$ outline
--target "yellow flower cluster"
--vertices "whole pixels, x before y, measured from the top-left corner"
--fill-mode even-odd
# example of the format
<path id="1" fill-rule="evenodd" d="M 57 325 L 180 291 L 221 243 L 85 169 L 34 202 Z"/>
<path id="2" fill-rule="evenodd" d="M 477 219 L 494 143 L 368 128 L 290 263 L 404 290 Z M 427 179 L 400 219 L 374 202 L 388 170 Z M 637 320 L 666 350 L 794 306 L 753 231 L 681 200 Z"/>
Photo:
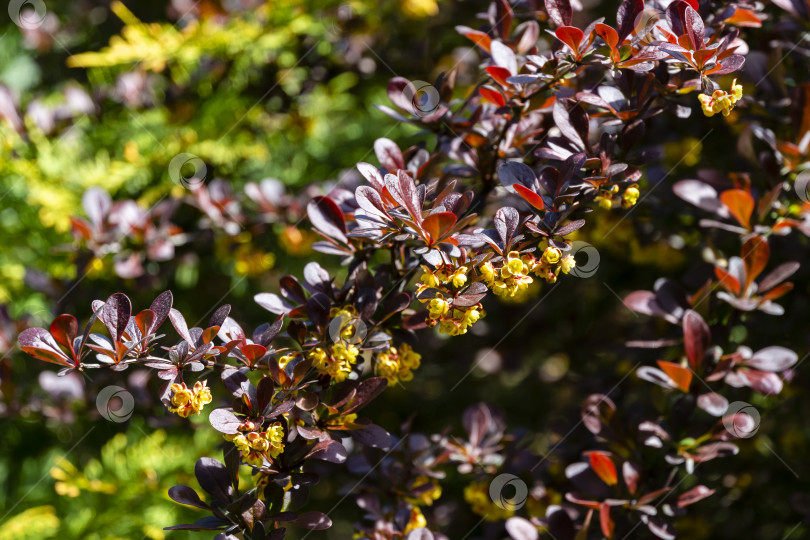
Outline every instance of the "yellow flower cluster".
<path id="1" fill-rule="evenodd" d="M 428 316 L 426 320 L 428 327 L 434 327 L 438 325 L 440 333 L 456 336 L 465 334 L 470 326 L 486 315 L 480 304 L 467 307 L 454 307 L 440 292 L 434 299 L 420 299 L 421 302 L 427 302 Z"/>
<path id="2" fill-rule="evenodd" d="M 464 498 L 471 507 L 474 513 L 478 514 L 488 521 L 503 521 L 514 515 L 514 511 L 507 508 L 503 508 L 492 501 L 489 494 L 489 485 L 484 482 L 474 482 L 466 487 L 464 491 Z"/>
<path id="3" fill-rule="evenodd" d="M 392 347 L 385 351 L 378 353 L 376 357 L 376 370 L 379 375 L 387 379 L 389 386 L 396 384 L 398 380 L 405 381 L 409 381 L 413 379 L 413 371 L 419 368 L 421 361 L 421 355 L 415 352 L 410 345 L 402 343 L 397 347 Z"/>
<path id="4" fill-rule="evenodd" d="M 730 93 L 723 90 L 715 90 L 711 96 L 702 93 L 698 95 L 704 115 L 710 117 L 717 113 L 722 112 L 723 116 L 728 116 L 733 109 L 737 101 L 741 99 L 743 94 L 743 89 L 741 85 L 736 84 L 736 79 L 731 83 Z"/>
<path id="5" fill-rule="evenodd" d="M 614 184 L 610 187 L 601 189 L 594 199 L 598 203 L 600 207 L 608 210 L 620 206 L 625 209 L 629 208 L 635 205 L 639 199 L 640 193 L 639 188 L 637 184 L 633 184 L 627 187 L 622 195 L 618 195 L 620 190 L 619 186 Z"/>
<path id="6" fill-rule="evenodd" d="M 212 401 L 210 389 L 206 385 L 206 381 L 197 381 L 191 390 L 183 383 L 175 383 L 171 385 L 172 396 L 170 401 L 171 405 L 168 409 L 170 413 L 175 413 L 184 418 L 188 417 L 192 414 L 199 414 L 204 406 Z"/>
<path id="7" fill-rule="evenodd" d="M 467 282 L 467 270 L 465 266 L 461 266 L 455 269 L 448 265 L 438 268 L 434 271 L 430 270 L 427 266 L 422 265 L 423 273 L 421 277 L 422 284 L 418 285 L 419 292 L 427 288 L 440 288 L 443 286 L 451 286 L 458 289 L 464 286 Z"/>
<path id="8" fill-rule="evenodd" d="M 409 488 L 412 491 L 419 490 L 419 495 L 415 497 L 406 497 L 405 500 L 416 506 L 429 506 L 442 495 L 442 490 L 438 480 L 424 475 L 419 475 L 414 481 Z"/>
<path id="9" fill-rule="evenodd" d="M 540 258 L 528 253 L 522 255 L 515 251 L 511 252 L 500 262 L 500 266 L 496 267 L 488 261 L 479 266 L 479 270 L 485 282 L 496 295 L 506 298 L 512 298 L 524 292 L 534 280 L 529 275 L 530 272 L 550 283 L 554 283 L 561 271 L 567 275 L 576 265 L 574 258 L 571 254 L 563 256 L 560 249 L 551 246 L 546 248 Z"/>
<path id="10" fill-rule="evenodd" d="M 346 340 L 352 340 L 358 337 L 355 334 L 357 330 L 356 325 L 351 321 L 356 321 L 358 317 L 358 313 L 352 305 L 339 308 L 334 306 L 330 311 L 330 317 L 333 319 L 339 318 L 341 322 L 340 333 L 340 338 Z"/>
<path id="11" fill-rule="evenodd" d="M 423 514 L 418 506 L 412 506 L 411 512 L 410 519 L 406 527 L 404 532 L 408 533 L 413 530 L 425 527 L 427 527 L 427 522 Z"/>
<path id="12" fill-rule="evenodd" d="M 429 327 L 439 326 L 439 332 L 453 336 L 465 334 L 470 326 L 486 314 L 479 304 L 474 306 L 466 307 L 453 306 L 440 291 L 433 299 L 420 298 L 420 302 L 427 303 L 428 315 L 426 322 Z M 417 287 L 417 295 L 430 288 L 438 289 L 449 295 L 453 295 L 456 291 L 467 284 L 467 266 L 460 266 L 454 269 L 450 264 L 438 268 L 434 271 L 423 265 L 422 267 L 424 271 L 421 277 L 421 283 Z"/>
<path id="13" fill-rule="evenodd" d="M 316 347 L 309 351 L 308 355 L 313 361 L 313 365 L 322 375 L 328 375 L 336 382 L 341 382 L 347 379 L 351 373 L 353 365 L 356 363 L 359 350 L 355 345 L 351 344 L 336 343 L 330 347 L 330 353 L 324 347 Z"/>
<path id="14" fill-rule="evenodd" d="M 501 262 L 498 268 L 488 261 L 479 266 L 479 270 L 489 288 L 499 297 L 513 297 L 527 288 L 534 281 L 528 274 L 534 264 L 534 257 L 529 254 L 521 255 L 517 251 L 512 251 Z"/>
<path id="15" fill-rule="evenodd" d="M 284 432 L 281 423 L 275 422 L 262 432 L 252 431 L 246 433 L 228 434 L 224 435 L 225 440 L 233 443 L 239 451 L 244 462 L 259 468 L 264 462 L 264 458 L 274 459 L 283 451 L 284 445 L 283 441 L 284 437 Z"/>

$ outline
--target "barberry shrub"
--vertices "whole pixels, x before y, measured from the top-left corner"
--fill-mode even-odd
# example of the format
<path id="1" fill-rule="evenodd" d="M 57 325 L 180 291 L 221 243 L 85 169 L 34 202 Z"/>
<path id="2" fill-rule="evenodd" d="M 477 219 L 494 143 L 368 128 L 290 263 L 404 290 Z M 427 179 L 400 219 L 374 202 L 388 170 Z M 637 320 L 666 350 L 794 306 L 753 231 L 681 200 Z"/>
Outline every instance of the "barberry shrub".
<path id="1" fill-rule="evenodd" d="M 393 107 L 380 107 L 397 121 L 418 126 L 429 141 L 406 149 L 384 137 L 373 145 L 378 164 L 357 163 L 361 182 L 352 190 L 338 186 L 301 204 L 271 180 L 234 193 L 226 182 L 189 182 L 190 202 L 201 214 L 200 228 L 231 237 L 247 224 L 290 224 L 304 212 L 319 239 L 312 246 L 345 266 L 340 278 L 316 262 L 307 263 L 302 277 L 282 276 L 277 293 L 256 291 L 254 301 L 272 315 L 253 329 L 231 317 L 231 305 L 219 306 L 202 327 L 177 310 L 169 290 L 136 310 L 123 292 L 92 302 L 89 321 L 82 327 L 74 315 L 60 314 L 48 328 L 28 328 L 18 336 L 21 349 L 67 371 L 151 369 L 165 382 L 159 391 L 167 412 L 185 418 L 203 414 L 223 439 L 224 456 L 199 459 L 193 471 L 204 494 L 182 484 L 169 489 L 170 498 L 203 511 L 198 522 L 166 527 L 216 532 L 216 538 L 282 539 L 290 527 L 329 529 L 331 509 L 312 509 L 308 494 L 318 489 L 323 461 L 346 466 L 358 479 L 347 492 L 365 514 L 355 537 L 378 540 L 447 538 L 430 512 L 451 469 L 468 480 L 462 497 L 493 535 L 508 533 L 514 540 L 653 537 L 676 538 L 676 522 L 690 507 L 724 488 L 701 480 L 699 467 L 714 459 L 736 459 L 737 440 L 754 434 L 759 418 L 728 398 L 744 392 L 775 397 L 798 362 L 799 354 L 784 345 L 749 346 L 760 316 L 782 316 L 786 309 L 776 301 L 791 292 L 799 262 L 782 260 L 789 237 L 804 247 L 810 230 L 805 176 L 810 138 L 810 88 L 801 58 L 783 67 L 797 70 L 782 89 L 746 88 L 739 73 L 751 48 L 745 39 L 770 18 L 798 41 L 810 15 L 802 2 L 777 2 L 765 13 L 760 5 L 738 2 L 620 2 L 614 17 L 577 27 L 569 0 L 546 0 L 543 7 L 497 0 L 483 15 L 481 28 L 456 27 L 485 57 L 477 85 L 456 88 L 454 72 L 441 75 L 428 90 L 396 76 L 387 88 Z M 629 340 L 628 351 L 662 349 L 654 364 L 639 361 L 627 372 L 655 385 L 654 398 L 627 411 L 613 400 L 609 386 L 585 399 L 580 422 L 593 436 L 560 473 L 539 466 L 547 458 L 507 429 L 509 421 L 494 404 L 471 404 L 463 414 L 464 435 L 421 435 L 406 425 L 396 435 L 373 423 L 375 399 L 393 385 L 419 384 L 420 365 L 442 361 L 421 345 L 430 332 L 462 340 L 487 316 L 486 304 L 524 300 L 534 287 L 591 276 L 595 248 L 581 245 L 604 212 L 616 211 L 624 221 L 660 184 L 648 184 L 644 172 L 658 163 L 646 135 L 657 122 L 673 129 L 702 115 L 740 138 L 739 148 L 750 164 L 738 172 L 735 164 L 672 184 L 675 194 L 701 211 L 699 242 L 710 270 L 691 293 L 668 278 L 626 295 L 623 303 L 636 313 L 659 318 L 662 337 Z M 144 263 L 168 261 L 189 236 L 170 222 L 173 206 L 143 212 L 134 201 L 113 202 L 105 192 L 92 189 L 83 198 L 88 220 L 73 218 L 74 233 L 95 255 L 112 252 L 125 236 L 129 251 L 115 263 L 121 277 L 142 275 Z M 787 94 L 793 121 L 766 112 L 783 111 Z M 751 73 L 768 71 L 761 55 Z M 733 255 L 725 256 L 719 245 L 733 245 Z M 693 220 L 680 226 L 694 233 Z"/>

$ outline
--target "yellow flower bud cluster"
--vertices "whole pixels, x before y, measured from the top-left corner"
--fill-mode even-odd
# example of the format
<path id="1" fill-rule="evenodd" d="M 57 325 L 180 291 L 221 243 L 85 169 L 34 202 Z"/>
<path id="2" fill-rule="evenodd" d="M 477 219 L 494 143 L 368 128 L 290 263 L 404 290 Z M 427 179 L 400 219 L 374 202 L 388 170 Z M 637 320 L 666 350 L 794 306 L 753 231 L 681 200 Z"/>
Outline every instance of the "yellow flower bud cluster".
<path id="1" fill-rule="evenodd" d="M 254 425 L 246 423 L 239 427 L 240 432 L 235 434 L 228 434 L 222 435 L 226 440 L 233 443 L 239 451 L 244 462 L 259 468 L 264 462 L 264 458 L 275 459 L 284 449 L 284 431 L 280 422 L 275 422 L 264 431 L 252 431 L 242 432 L 247 428 L 255 428 Z"/>
<path id="2" fill-rule="evenodd" d="M 396 384 L 398 380 L 405 381 L 409 381 L 413 379 L 413 371 L 419 368 L 421 361 L 421 355 L 415 352 L 410 345 L 402 343 L 397 347 L 392 347 L 385 351 L 378 353 L 376 357 L 376 370 L 377 374 L 387 379 L 389 386 Z"/>
<path id="3" fill-rule="evenodd" d="M 637 203 L 640 195 L 638 184 L 632 184 L 626 187 L 623 194 L 619 195 L 620 187 L 615 184 L 607 188 L 600 189 L 594 200 L 598 203 L 600 208 L 609 210 L 620 206 L 625 209 L 632 207 Z"/>
<path id="4" fill-rule="evenodd" d="M 743 89 L 741 85 L 736 84 L 736 78 L 731 85 L 730 92 L 719 90 L 715 90 L 711 96 L 702 93 L 698 95 L 704 115 L 710 117 L 717 113 L 721 113 L 727 117 L 733 109 L 737 101 L 741 99 L 743 95 Z"/>
<path id="5" fill-rule="evenodd" d="M 464 497 L 466 502 L 470 505 L 473 512 L 481 516 L 488 521 L 503 521 L 514 515 L 514 510 L 509 509 L 509 507 L 504 508 L 494 503 L 489 494 L 489 484 L 485 482 L 474 482 L 466 487 L 464 491 Z"/>
<path id="6" fill-rule="evenodd" d="M 177 414 L 185 419 L 192 414 L 199 414 L 205 405 L 212 401 L 212 396 L 210 390 L 207 386 L 206 381 L 197 381 L 190 390 L 185 383 L 175 383 L 171 385 L 172 394 L 170 401 L 169 412 Z"/>
<path id="7" fill-rule="evenodd" d="M 323 347 L 316 347 L 310 350 L 307 356 L 313 360 L 313 366 L 323 375 L 328 375 L 336 382 L 341 382 L 347 379 L 351 373 L 360 351 L 355 345 L 347 343 L 336 343 L 329 348 L 329 352 Z"/>

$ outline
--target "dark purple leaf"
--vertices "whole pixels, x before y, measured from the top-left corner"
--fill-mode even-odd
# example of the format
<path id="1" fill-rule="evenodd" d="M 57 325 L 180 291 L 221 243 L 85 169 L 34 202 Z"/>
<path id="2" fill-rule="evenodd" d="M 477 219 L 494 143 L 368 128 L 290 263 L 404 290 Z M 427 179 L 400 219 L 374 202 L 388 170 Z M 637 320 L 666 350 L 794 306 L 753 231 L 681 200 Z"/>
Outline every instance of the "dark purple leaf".
<path id="1" fill-rule="evenodd" d="M 149 309 L 154 312 L 155 316 L 150 329 L 150 333 L 154 333 L 162 324 L 168 316 L 173 304 L 173 296 L 170 290 L 165 291 L 155 298 Z"/>
<path id="2" fill-rule="evenodd" d="M 121 336 L 125 330 L 131 316 L 131 303 L 128 297 L 122 293 L 115 293 L 109 297 L 104 306 L 102 319 L 114 341 L 121 341 Z"/>
<path id="3" fill-rule="evenodd" d="M 203 509 L 211 509 L 208 505 L 202 501 L 197 493 L 191 487 L 183 485 L 177 485 L 170 488 L 168 492 L 170 498 L 178 503 L 187 505 Z"/>
<path id="4" fill-rule="evenodd" d="M 619 6 L 617 13 L 617 30 L 620 43 L 633 31 L 637 23 L 638 16 L 644 11 L 644 0 L 623 0 Z"/>
<path id="5" fill-rule="evenodd" d="M 391 435 L 385 430 L 379 426 L 371 424 L 359 429 L 355 429 L 348 431 L 349 435 L 361 444 L 367 446 L 386 450 L 391 447 L 392 441 Z"/>
<path id="6" fill-rule="evenodd" d="M 291 521 L 292 524 L 311 530 L 324 530 L 330 528 L 332 524 L 332 522 L 329 517 L 322 513 L 317 511 L 310 511 L 299 514 L 297 518 Z"/>
<path id="7" fill-rule="evenodd" d="M 336 440 L 325 440 L 317 443 L 306 457 L 309 459 L 316 459 L 339 464 L 345 462 L 347 457 L 347 452 L 344 446 Z"/>
<path id="8" fill-rule="evenodd" d="M 370 402 L 383 392 L 387 388 L 388 384 L 386 379 L 382 377 L 371 377 L 361 382 L 357 387 L 355 397 L 347 407 L 343 409 L 343 414 L 347 414 L 351 412 L 355 412 L 366 406 Z"/>
<path id="9" fill-rule="evenodd" d="M 225 304 L 216 310 L 210 319 L 208 323 L 207 327 L 221 327 L 228 317 L 231 310 L 231 305 Z"/>
<path id="10" fill-rule="evenodd" d="M 512 187 L 513 184 L 518 183 L 529 189 L 534 190 L 537 183 L 536 175 L 530 167 L 521 161 L 506 161 L 499 166 L 497 171 L 500 182 L 507 188 Z"/>
<path id="11" fill-rule="evenodd" d="M 232 501 L 233 495 L 233 488 L 230 482 L 230 477 L 224 465 L 215 459 L 208 457 L 202 457 L 197 462 L 195 466 L 195 475 L 201 487 L 216 499 L 226 504 Z"/>

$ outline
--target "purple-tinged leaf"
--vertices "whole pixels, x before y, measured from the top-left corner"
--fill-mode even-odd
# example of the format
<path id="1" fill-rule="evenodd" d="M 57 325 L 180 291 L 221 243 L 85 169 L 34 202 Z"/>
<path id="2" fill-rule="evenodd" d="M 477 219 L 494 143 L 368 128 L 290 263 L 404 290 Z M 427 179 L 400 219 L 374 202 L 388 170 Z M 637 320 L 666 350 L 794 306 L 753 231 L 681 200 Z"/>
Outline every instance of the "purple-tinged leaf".
<path id="1" fill-rule="evenodd" d="M 53 363 L 67 367 L 74 367 L 69 358 L 61 350 L 51 334 L 46 330 L 42 328 L 28 328 L 20 333 L 18 337 L 18 341 L 22 350 L 38 359 Z"/>
<path id="2" fill-rule="evenodd" d="M 744 362 L 746 366 L 764 371 L 779 372 L 786 370 L 795 365 L 798 360 L 798 356 L 793 350 L 778 346 L 769 346 L 758 351 L 748 360 Z"/>
<path id="3" fill-rule="evenodd" d="M 764 293 L 775 287 L 794 274 L 800 267 L 800 262 L 787 262 L 778 266 L 764 277 L 760 283 L 758 289 L 758 293 Z"/>
<path id="4" fill-rule="evenodd" d="M 684 315 L 682 323 L 684 336 L 684 347 L 691 367 L 696 370 L 700 368 L 706 351 L 711 343 L 711 333 L 708 326 L 700 315 L 696 312 L 692 310 L 687 310 Z"/>
<path id="5" fill-rule="evenodd" d="M 401 169 L 405 169 L 405 165 L 402 153 L 397 144 L 393 141 L 387 138 L 378 138 L 374 144 L 374 150 L 378 160 L 383 168 L 393 173 Z"/>
<path id="6" fill-rule="evenodd" d="M 729 402 L 724 396 L 714 392 L 703 394 L 697 398 L 697 406 L 709 414 L 716 417 L 720 417 L 728 410 Z"/>
<path id="7" fill-rule="evenodd" d="M 539 538 L 538 528 L 525 518 L 514 516 L 506 520 L 505 527 L 507 532 L 513 540 L 538 540 Z"/>
<path id="8" fill-rule="evenodd" d="M 544 4 L 549 17 L 554 23 L 557 26 L 568 26 L 571 24 L 573 12 L 569 0 L 545 0 Z"/>
<path id="9" fill-rule="evenodd" d="M 274 293 L 259 293 L 254 296 L 254 300 L 258 305 L 271 312 L 280 315 L 286 314 L 290 312 L 293 306 Z"/>
<path id="10" fill-rule="evenodd" d="M 678 496 L 677 503 L 678 508 L 682 508 L 698 502 L 714 494 L 717 490 L 711 489 L 703 485 L 698 485 Z"/>
<path id="11" fill-rule="evenodd" d="M 209 416 L 209 421 L 214 428 L 218 431 L 225 434 L 234 434 L 238 433 L 238 426 L 243 423 L 230 409 L 222 408 L 212 410 Z"/>
<path id="12" fill-rule="evenodd" d="M 310 221 L 316 229 L 328 237 L 339 241 L 345 244 L 347 243 L 346 232 L 346 226 L 343 214 L 338 206 L 333 200 L 328 197 L 320 196 L 315 196 L 307 206 L 307 214 Z"/>
<path id="13" fill-rule="evenodd" d="M 381 192 L 384 186 L 383 177 L 377 167 L 365 162 L 361 162 L 356 165 L 356 167 L 361 174 L 371 185 L 376 191 Z"/>
<path id="14" fill-rule="evenodd" d="M 740 69 L 743 65 L 745 61 L 745 56 L 733 54 L 726 58 L 720 62 L 721 69 L 712 72 L 712 75 L 722 75 L 731 73 L 736 71 Z"/>
<path id="15" fill-rule="evenodd" d="M 507 69 L 511 75 L 517 74 L 518 70 L 517 59 L 513 50 L 502 42 L 497 40 L 492 40 L 490 47 L 490 52 L 492 57 L 493 63 L 497 66 Z"/>

